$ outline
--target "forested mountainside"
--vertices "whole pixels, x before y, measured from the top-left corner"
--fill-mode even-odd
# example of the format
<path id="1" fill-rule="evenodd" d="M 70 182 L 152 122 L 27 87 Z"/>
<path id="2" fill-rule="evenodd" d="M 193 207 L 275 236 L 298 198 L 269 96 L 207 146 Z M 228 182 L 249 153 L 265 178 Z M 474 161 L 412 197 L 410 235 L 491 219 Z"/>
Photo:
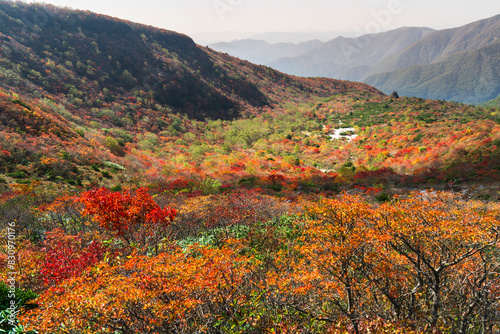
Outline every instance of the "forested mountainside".
<path id="1" fill-rule="evenodd" d="M 484 105 L 487 106 L 499 108 L 500 106 L 500 96 L 496 98 L 485 103 Z"/>
<path id="2" fill-rule="evenodd" d="M 194 177 L 213 161 L 226 162 L 216 168 L 202 171 L 214 176 L 232 166 L 232 160 L 214 158 L 233 154 L 249 164 L 255 156 L 255 167 L 240 167 L 245 175 L 264 175 L 288 168 L 274 166 L 286 161 L 296 167 L 305 168 L 313 173 L 349 171 L 344 165 L 351 165 L 360 172 L 389 168 L 404 178 L 430 168 L 447 174 L 460 173 L 457 177 L 446 176 L 442 179 L 469 179 L 479 175 L 492 175 L 496 173 L 469 173 L 465 167 L 494 171 L 498 162 L 496 139 L 498 112 L 491 108 L 473 107 L 460 104 L 386 96 L 376 89 L 365 84 L 327 79 L 299 78 L 283 74 L 264 66 L 258 66 L 197 45 L 187 36 L 106 16 L 45 5 L 2 2 L 0 77 L 3 88 L 1 95 L 2 164 L 6 182 L 16 182 L 16 176 L 25 176 L 20 180 L 65 181 L 75 184 L 94 182 L 117 182 L 102 176 L 98 166 L 108 161 L 124 164 L 130 181 L 135 173 L 147 169 L 156 178 L 173 177 L 172 169 Z M 353 136 L 331 136 L 338 127 L 349 128 Z M 408 137 L 409 129 L 414 129 L 418 135 Z M 383 140 L 374 135 L 379 131 L 384 132 Z M 460 141 L 469 134 L 474 135 L 466 141 Z M 462 171 L 449 172 L 460 167 Z"/>

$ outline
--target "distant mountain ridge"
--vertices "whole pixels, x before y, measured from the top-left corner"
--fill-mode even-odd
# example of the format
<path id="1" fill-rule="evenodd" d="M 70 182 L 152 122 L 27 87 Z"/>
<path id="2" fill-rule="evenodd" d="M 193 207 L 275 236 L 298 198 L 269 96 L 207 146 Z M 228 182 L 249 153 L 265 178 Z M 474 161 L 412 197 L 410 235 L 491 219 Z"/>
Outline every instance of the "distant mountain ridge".
<path id="1" fill-rule="evenodd" d="M 410 96 L 423 96 L 427 98 L 448 100 L 474 104 L 480 104 L 495 98 L 500 92 L 500 42 L 476 50 L 459 52 L 449 57 L 444 61 L 423 65 L 410 66 L 396 71 L 383 73 L 367 77 L 365 81 L 386 91 L 397 90 L 400 94 Z"/>
<path id="2" fill-rule="evenodd" d="M 496 46 L 500 39 L 500 15 L 456 28 L 436 31 L 428 28 L 402 28 L 386 32 L 352 38 L 339 37 L 328 42 L 317 45 L 314 49 L 301 48 L 298 44 L 289 55 L 265 64 L 286 73 L 303 76 L 320 76 L 339 79 L 365 82 L 387 93 L 397 90 L 402 95 L 416 96 L 424 98 L 447 99 L 460 102 L 481 104 L 497 97 L 500 93 L 499 87 L 500 78 L 496 69 L 500 55 Z M 245 41 L 239 41 L 226 46 L 227 52 L 252 61 L 252 55 L 245 51 Z M 275 57 L 275 46 L 271 45 L 268 49 L 261 47 L 259 51 L 260 59 L 266 59 L 267 51 Z"/>
<path id="3" fill-rule="evenodd" d="M 427 28 L 413 28 L 405 27 L 393 31 L 362 36 L 355 38 L 338 37 L 327 42 L 322 42 L 318 40 L 313 40 L 296 44 L 290 43 L 283 43 L 273 44 L 260 40 L 245 39 L 228 43 L 219 43 L 208 45 L 213 49 L 256 63 L 266 65 L 286 73 L 309 77 L 334 77 L 338 79 L 356 80 L 359 76 L 351 74 L 356 72 L 358 67 L 374 64 L 384 57 L 396 53 L 434 30 Z"/>
<path id="4" fill-rule="evenodd" d="M 291 73 L 303 76 L 320 76 L 329 77 L 347 80 L 358 80 L 362 78 L 362 74 L 366 68 L 372 66 L 381 60 L 402 50 L 434 30 L 427 28 L 413 28 L 405 27 L 382 33 L 366 35 L 355 38 L 350 38 L 338 37 L 298 57 L 288 57 L 280 59 L 268 65 L 286 73 Z"/>
<path id="5" fill-rule="evenodd" d="M 495 98 L 500 94 L 500 73 L 499 69 L 500 55 L 500 14 L 491 18 L 472 23 L 458 28 L 436 31 L 426 36 L 411 46 L 399 53 L 387 58 L 376 64 L 362 81 L 371 84 L 384 91 L 397 90 L 403 95 L 415 95 L 427 98 L 455 100 L 460 102 L 480 104 Z"/>
<path id="6" fill-rule="evenodd" d="M 321 46 L 324 43 L 318 40 L 313 40 L 306 42 L 296 44 L 292 43 L 285 43 L 271 44 L 262 40 L 247 39 L 228 43 L 223 42 L 209 45 L 209 47 L 214 49 L 220 52 L 224 52 L 236 57 L 250 61 L 256 64 L 260 64 L 264 65 L 272 63 L 284 57 L 293 57 L 302 55 Z"/>

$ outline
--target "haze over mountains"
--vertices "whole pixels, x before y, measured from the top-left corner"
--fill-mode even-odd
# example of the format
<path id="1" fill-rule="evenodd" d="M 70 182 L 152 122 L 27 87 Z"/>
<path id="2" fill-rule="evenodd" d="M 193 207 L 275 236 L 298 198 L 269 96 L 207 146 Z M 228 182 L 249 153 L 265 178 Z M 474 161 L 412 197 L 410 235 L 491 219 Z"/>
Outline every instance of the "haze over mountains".
<path id="1" fill-rule="evenodd" d="M 376 64 L 383 59 L 400 51 L 417 41 L 433 30 L 426 28 L 401 28 L 389 32 L 362 36 L 355 38 L 349 38 L 339 37 L 329 42 L 325 43 L 320 47 L 311 50 L 299 57 L 290 57 L 282 58 L 270 64 L 270 66 L 287 73 L 299 71 L 298 75 L 305 76 L 316 76 L 337 77 L 346 80 L 360 80 L 367 69 Z"/>
<path id="2" fill-rule="evenodd" d="M 255 40 L 246 40 L 210 45 L 215 49 L 244 59 L 263 64 L 290 74 L 309 77 L 316 76 L 365 82 L 387 93 L 395 91 L 402 95 L 451 100 L 468 103 L 483 103 L 496 98 L 500 93 L 500 77 L 498 71 L 499 49 L 497 45 L 500 41 L 500 14 L 493 17 L 456 28 L 436 31 L 429 28 L 406 27 L 382 33 L 366 35 L 355 38 L 338 37 L 328 42 L 322 42 L 317 40 L 296 44 L 287 43 L 271 44 Z"/>

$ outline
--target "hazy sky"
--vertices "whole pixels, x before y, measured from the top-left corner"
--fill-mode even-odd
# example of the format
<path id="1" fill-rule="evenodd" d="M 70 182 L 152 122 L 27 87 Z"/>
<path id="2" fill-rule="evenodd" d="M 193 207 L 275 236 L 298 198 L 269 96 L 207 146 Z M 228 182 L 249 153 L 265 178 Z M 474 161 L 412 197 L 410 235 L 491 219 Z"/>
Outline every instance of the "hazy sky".
<path id="1" fill-rule="evenodd" d="M 210 36 L 214 39 L 230 39 L 234 37 L 247 37 L 255 33 L 266 32 L 309 32 L 330 31 L 341 32 L 346 35 L 385 31 L 404 26 L 424 26 L 438 29 L 455 27 L 500 14 L 500 0 L 343 0 L 194 0 L 143 0 L 139 1 L 123 0 L 46 0 L 38 1 L 79 9 L 86 9 L 96 12 L 172 30 L 190 35 L 196 39 L 204 39 Z"/>

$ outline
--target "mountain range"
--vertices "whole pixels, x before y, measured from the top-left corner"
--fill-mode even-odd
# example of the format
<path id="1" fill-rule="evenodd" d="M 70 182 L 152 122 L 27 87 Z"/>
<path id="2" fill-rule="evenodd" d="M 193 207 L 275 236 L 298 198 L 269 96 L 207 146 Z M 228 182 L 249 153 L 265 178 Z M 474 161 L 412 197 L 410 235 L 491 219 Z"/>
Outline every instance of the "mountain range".
<path id="1" fill-rule="evenodd" d="M 387 93 L 396 91 L 401 95 L 450 100 L 479 104 L 496 98 L 500 93 L 500 77 L 498 71 L 499 50 L 497 45 L 500 41 L 500 14 L 493 17 L 453 29 L 435 30 L 428 28 L 405 27 L 391 31 L 351 38 L 338 37 L 328 42 L 312 41 L 296 44 L 287 43 L 271 44 L 255 40 L 246 40 L 210 45 L 215 49 L 248 60 L 258 62 L 287 73 L 307 77 L 316 76 L 365 82 Z"/>
<path id="2" fill-rule="evenodd" d="M 283 99 L 282 89 L 286 89 L 298 96 L 316 95 L 330 96 L 334 91 L 341 92 L 360 88 L 376 92 L 371 86 L 350 84 L 336 80 L 309 80 L 293 77 L 225 55 L 197 45 L 186 35 L 83 11 L 75 11 L 51 6 L 27 5 L 20 3 L 0 2 L 0 87 L 40 98 L 49 97 L 78 109 L 101 108 L 112 105 L 138 101 L 146 110 L 143 114 L 159 112 L 155 105 L 173 112 L 179 112 L 195 119 L 231 119 L 239 116 L 242 111 L 269 106 Z M 34 24 L 41 15 L 45 18 L 42 23 Z"/>

